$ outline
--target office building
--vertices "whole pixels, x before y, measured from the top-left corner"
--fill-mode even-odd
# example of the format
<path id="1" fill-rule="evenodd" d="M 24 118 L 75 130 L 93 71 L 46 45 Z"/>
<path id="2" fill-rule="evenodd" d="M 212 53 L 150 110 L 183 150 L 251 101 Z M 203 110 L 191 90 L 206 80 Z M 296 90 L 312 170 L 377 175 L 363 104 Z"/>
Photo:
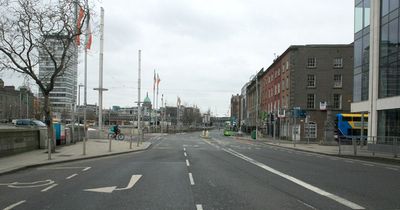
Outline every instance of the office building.
<path id="1" fill-rule="evenodd" d="M 368 137 L 382 137 L 381 140 L 391 136 L 400 137 L 400 35 L 399 31 L 400 17 L 400 4 L 398 0 L 355 0 L 354 56 L 354 83 L 353 102 L 351 105 L 351 111 L 359 113 L 368 113 Z M 371 141 L 375 138 L 368 138 Z"/>
<path id="2" fill-rule="evenodd" d="M 53 114 L 56 118 L 61 118 L 61 120 L 71 119 L 71 115 L 77 96 L 77 50 L 75 46 L 71 46 L 67 53 L 67 61 L 65 65 L 65 70 L 61 72 L 55 80 L 54 87 L 50 94 L 50 103 Z M 42 49 L 39 53 L 39 77 L 44 83 L 46 86 L 50 82 L 50 78 L 55 71 L 54 62 L 50 56 Z M 64 50 L 64 47 L 61 41 L 62 37 L 48 36 L 48 45 L 53 47 L 50 50 L 54 50 L 55 60 L 56 62 L 60 62 L 60 58 Z M 40 91 L 39 97 L 43 100 L 43 95 Z"/>

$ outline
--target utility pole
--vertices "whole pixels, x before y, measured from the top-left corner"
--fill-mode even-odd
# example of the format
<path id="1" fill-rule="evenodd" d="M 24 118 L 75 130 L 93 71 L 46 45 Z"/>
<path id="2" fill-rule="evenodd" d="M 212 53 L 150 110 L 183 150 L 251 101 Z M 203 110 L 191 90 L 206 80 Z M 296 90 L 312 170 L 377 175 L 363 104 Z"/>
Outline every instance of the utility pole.
<path id="1" fill-rule="evenodd" d="M 139 50 L 138 53 L 138 103 L 138 136 L 137 145 L 138 147 L 141 140 L 141 125 L 140 127 L 141 122 L 140 117 L 141 119 L 141 108 L 140 104 L 141 98 L 141 50 Z M 131 149 L 132 147 L 132 142 L 131 140 L 130 147 Z"/>
<path id="2" fill-rule="evenodd" d="M 98 121 L 99 131 L 102 136 L 103 132 L 103 91 L 107 91 L 109 89 L 103 88 L 103 64 L 104 44 L 104 9 L 105 8 L 101 7 L 101 14 L 100 33 L 100 43 L 99 62 L 99 87 L 93 89 L 99 91 L 99 110 Z M 111 151 L 111 139 L 110 137 L 109 147 L 109 151 Z"/>

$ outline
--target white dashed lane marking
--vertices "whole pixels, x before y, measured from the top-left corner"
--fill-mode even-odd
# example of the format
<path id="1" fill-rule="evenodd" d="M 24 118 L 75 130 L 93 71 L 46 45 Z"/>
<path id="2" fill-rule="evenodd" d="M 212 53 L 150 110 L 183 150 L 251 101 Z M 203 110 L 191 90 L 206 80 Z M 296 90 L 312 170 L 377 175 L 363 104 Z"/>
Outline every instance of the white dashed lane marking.
<path id="1" fill-rule="evenodd" d="M 9 206 L 3 209 L 4 210 L 10 210 L 19 205 L 26 202 L 26 200 L 21 200 L 23 201 L 20 201 Z"/>
<path id="2" fill-rule="evenodd" d="M 399 170 L 397 168 L 387 167 L 385 168 L 387 169 L 397 171 Z"/>
<path id="3" fill-rule="evenodd" d="M 190 184 L 193 185 L 195 185 L 194 180 L 192 174 L 193 173 L 189 173 Z"/>
<path id="4" fill-rule="evenodd" d="M 368 166 L 375 166 L 372 164 L 364 163 L 361 165 Z"/>
<path id="5" fill-rule="evenodd" d="M 48 187 L 42 190 L 41 191 L 41 192 L 45 192 L 58 185 L 59 184 L 54 184 L 52 185 L 51 185 Z"/>
<path id="6" fill-rule="evenodd" d="M 73 174 L 66 178 L 66 179 L 70 179 L 78 175 L 79 174 L 74 173 L 76 174 Z"/>

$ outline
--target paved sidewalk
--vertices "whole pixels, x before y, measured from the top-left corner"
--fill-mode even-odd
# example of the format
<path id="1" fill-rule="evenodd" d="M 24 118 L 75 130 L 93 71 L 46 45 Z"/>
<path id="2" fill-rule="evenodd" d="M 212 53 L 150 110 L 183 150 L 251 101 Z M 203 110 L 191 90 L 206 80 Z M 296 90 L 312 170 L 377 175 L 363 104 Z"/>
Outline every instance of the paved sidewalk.
<path id="1" fill-rule="evenodd" d="M 30 167 L 38 166 L 71 161 L 113 155 L 132 152 L 146 150 L 151 146 L 151 142 L 147 142 L 150 138 L 154 138 L 160 136 L 156 134 L 145 135 L 144 142 L 137 146 L 137 142 L 133 140 L 132 149 L 129 148 L 130 144 L 130 141 L 120 141 L 112 140 L 112 148 L 110 153 L 109 150 L 109 139 L 89 139 L 86 143 L 86 155 L 83 155 L 83 142 L 77 142 L 79 143 L 63 146 L 59 146 L 56 148 L 56 152 L 51 154 L 52 159 L 48 160 L 47 149 L 36 150 L 0 158 L 0 175 L 6 173 Z"/>
<path id="2" fill-rule="evenodd" d="M 357 146 L 357 153 L 358 154 L 354 155 L 354 149 L 353 145 L 341 145 L 339 154 L 339 145 L 321 145 L 315 142 L 308 144 L 305 142 L 296 143 L 295 146 L 292 141 L 274 139 L 272 138 L 266 138 L 264 137 L 257 140 L 252 139 L 248 136 L 239 137 L 233 136 L 233 138 L 241 140 L 256 142 L 262 142 L 266 144 L 292 149 L 322 154 L 339 156 L 354 157 L 372 158 L 379 159 L 384 159 L 399 163 L 400 163 L 400 157 L 394 158 L 393 154 L 385 153 L 376 153 L 373 156 L 372 152 L 367 149 L 367 146 L 362 146 L 364 147 Z"/>

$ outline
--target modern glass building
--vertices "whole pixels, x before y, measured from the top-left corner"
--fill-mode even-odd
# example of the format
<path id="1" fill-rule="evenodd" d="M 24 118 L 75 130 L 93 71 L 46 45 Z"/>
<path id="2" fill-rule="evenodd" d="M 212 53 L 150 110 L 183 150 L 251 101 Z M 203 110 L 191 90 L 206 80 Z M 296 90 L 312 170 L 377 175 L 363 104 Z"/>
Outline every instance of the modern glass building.
<path id="1" fill-rule="evenodd" d="M 73 111 L 76 98 L 77 98 L 77 70 L 78 66 L 77 55 L 77 50 L 74 45 L 67 53 L 67 58 L 68 62 L 65 64 L 66 66 L 65 70 L 55 79 L 54 88 L 50 94 L 50 102 L 52 111 L 54 116 L 63 120 L 71 119 L 71 115 Z M 47 85 L 50 81 L 50 76 L 54 73 L 55 69 L 54 65 L 52 60 L 48 54 L 41 51 L 39 54 L 39 78 Z M 64 49 L 62 42 L 60 42 L 60 37 L 47 36 L 49 46 L 53 46 L 51 49 L 55 51 L 54 53 L 56 61 L 58 62 Z M 42 93 L 40 93 L 39 96 L 42 101 L 44 97 Z"/>
<path id="2" fill-rule="evenodd" d="M 354 43 L 354 78 L 353 101 L 351 108 L 351 112 L 360 112 L 369 113 L 368 128 L 368 136 L 380 136 L 384 137 L 393 136 L 400 137 L 400 30 L 400 0 L 355 0 Z"/>

